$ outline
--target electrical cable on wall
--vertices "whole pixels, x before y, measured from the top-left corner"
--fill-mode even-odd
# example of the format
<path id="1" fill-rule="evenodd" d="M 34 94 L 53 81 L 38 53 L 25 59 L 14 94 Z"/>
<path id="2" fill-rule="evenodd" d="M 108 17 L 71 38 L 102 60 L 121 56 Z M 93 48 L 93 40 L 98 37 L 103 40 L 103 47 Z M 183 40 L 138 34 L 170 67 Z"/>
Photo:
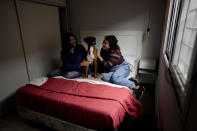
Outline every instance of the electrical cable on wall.
<path id="1" fill-rule="evenodd" d="M 152 2 L 153 1 L 149 0 L 148 4 L 150 5 L 147 5 L 148 9 L 148 22 L 147 26 L 146 31 L 144 34 L 143 39 L 145 43 L 149 43 L 150 41 L 150 27 L 151 13 L 151 6 Z"/>

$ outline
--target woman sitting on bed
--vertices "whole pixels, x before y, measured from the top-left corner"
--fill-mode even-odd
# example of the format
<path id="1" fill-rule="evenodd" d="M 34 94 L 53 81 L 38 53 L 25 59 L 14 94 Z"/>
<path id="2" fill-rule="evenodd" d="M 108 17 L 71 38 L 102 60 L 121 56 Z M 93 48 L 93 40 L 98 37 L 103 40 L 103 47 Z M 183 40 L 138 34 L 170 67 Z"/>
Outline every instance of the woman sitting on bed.
<path id="1" fill-rule="evenodd" d="M 65 77 L 70 79 L 80 77 L 80 76 L 82 72 L 82 66 L 88 66 L 89 64 L 89 62 L 84 60 L 86 57 L 86 51 L 84 47 L 80 44 L 77 44 L 77 37 L 73 34 L 69 32 L 65 34 L 64 38 L 64 42 L 62 46 L 61 57 L 63 65 L 63 67 L 55 70 L 48 74 L 48 77 L 61 76 Z"/>
<path id="2" fill-rule="evenodd" d="M 99 51 L 98 54 L 98 58 L 104 66 L 105 68 L 109 69 L 109 72 L 105 74 L 104 75 L 102 79 L 107 82 L 111 82 L 115 84 L 126 86 L 130 88 L 137 89 L 140 87 L 138 86 L 136 86 L 134 82 L 127 79 L 125 78 L 129 75 L 130 71 L 129 65 L 124 59 L 121 53 L 118 43 L 118 41 L 114 35 L 107 35 L 109 36 L 105 36 L 105 38 L 103 42 L 103 45 L 101 50 L 103 50 L 100 55 Z"/>

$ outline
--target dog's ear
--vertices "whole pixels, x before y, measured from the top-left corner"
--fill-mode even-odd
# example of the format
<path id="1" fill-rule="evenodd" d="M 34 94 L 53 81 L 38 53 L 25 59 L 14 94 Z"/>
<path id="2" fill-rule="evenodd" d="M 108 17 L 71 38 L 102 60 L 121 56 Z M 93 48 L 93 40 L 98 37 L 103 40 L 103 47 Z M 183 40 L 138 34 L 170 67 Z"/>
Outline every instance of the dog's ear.
<path id="1" fill-rule="evenodd" d="M 89 36 L 85 38 L 84 37 L 84 41 L 89 45 L 87 46 L 95 45 L 96 43 L 96 38 L 93 36 Z"/>

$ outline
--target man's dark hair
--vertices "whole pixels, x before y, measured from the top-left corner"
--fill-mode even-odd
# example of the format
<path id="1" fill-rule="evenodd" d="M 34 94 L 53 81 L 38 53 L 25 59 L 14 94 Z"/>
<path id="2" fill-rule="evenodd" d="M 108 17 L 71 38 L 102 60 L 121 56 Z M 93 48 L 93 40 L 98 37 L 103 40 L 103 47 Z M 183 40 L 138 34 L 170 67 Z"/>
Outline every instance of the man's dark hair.
<path id="1" fill-rule="evenodd" d="M 70 50 L 71 46 L 72 47 L 70 43 L 70 38 L 72 35 L 75 39 L 77 44 L 77 38 L 74 34 L 70 32 L 67 32 L 63 34 L 63 41 L 62 46 L 62 50 Z"/>
<path id="2" fill-rule="evenodd" d="M 109 42 L 110 50 L 119 49 L 121 48 L 119 47 L 117 38 L 113 35 L 107 35 L 106 37 L 105 35 L 105 40 L 107 40 Z"/>

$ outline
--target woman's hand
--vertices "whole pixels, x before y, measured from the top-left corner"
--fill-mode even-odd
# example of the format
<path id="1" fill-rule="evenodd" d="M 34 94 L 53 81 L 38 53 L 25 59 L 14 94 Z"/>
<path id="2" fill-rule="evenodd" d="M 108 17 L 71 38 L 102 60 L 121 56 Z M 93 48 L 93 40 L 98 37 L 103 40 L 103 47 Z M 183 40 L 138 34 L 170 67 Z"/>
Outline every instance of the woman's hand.
<path id="1" fill-rule="evenodd" d="M 98 51 L 97 52 L 97 56 L 98 58 L 102 63 L 103 59 L 100 55 L 100 52 Z"/>
<path id="2" fill-rule="evenodd" d="M 99 50 L 98 52 L 97 50 L 97 57 L 101 57 L 100 54 Z"/>

